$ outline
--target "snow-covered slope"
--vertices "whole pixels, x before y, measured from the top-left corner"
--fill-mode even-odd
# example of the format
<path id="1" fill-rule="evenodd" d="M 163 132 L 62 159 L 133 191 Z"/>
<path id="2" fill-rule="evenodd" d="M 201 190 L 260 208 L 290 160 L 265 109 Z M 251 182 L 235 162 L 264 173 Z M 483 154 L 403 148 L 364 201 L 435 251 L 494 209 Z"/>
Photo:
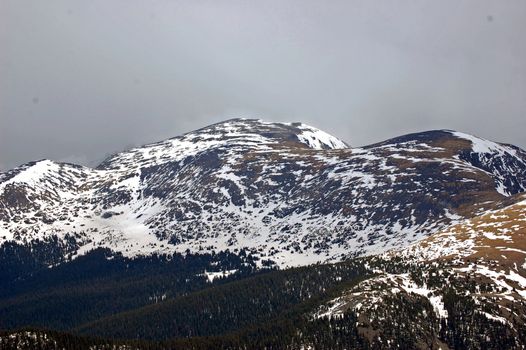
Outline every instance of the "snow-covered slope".
<path id="1" fill-rule="evenodd" d="M 343 142 L 315 128 L 299 123 L 272 123 L 248 119 L 233 119 L 167 140 L 115 154 L 94 169 L 44 160 L 27 164 L 0 175 L 0 243 L 8 241 L 26 244 L 39 240 L 67 242 L 68 252 L 76 256 L 96 247 L 107 247 L 129 256 L 151 253 L 247 249 L 264 259 L 270 259 L 282 266 L 337 260 L 351 256 L 376 253 L 407 245 L 439 231 L 453 222 L 482 213 L 506 196 L 522 191 L 526 186 L 525 153 L 519 149 L 494 143 L 481 150 L 475 138 L 449 131 L 434 131 L 408 135 L 363 148 L 350 148 Z"/>
<path id="2" fill-rule="evenodd" d="M 445 325 L 452 322 L 464 322 L 466 328 L 475 323 L 485 323 L 481 319 L 498 322 L 497 326 L 507 329 L 507 333 L 523 336 L 526 323 L 526 195 L 513 197 L 513 203 L 503 208 L 489 211 L 482 215 L 459 222 L 426 239 L 401 250 L 392 251 L 370 259 L 370 267 L 379 275 L 361 283 L 320 308 L 315 317 L 338 317 L 351 310 L 358 313 L 362 327 L 366 328 L 384 322 L 393 322 L 392 317 L 398 317 L 405 312 L 398 304 L 403 302 L 406 308 L 414 307 L 412 318 L 405 320 L 410 329 L 426 324 L 432 328 L 444 331 Z M 427 305 L 433 314 L 418 314 L 414 310 Z M 459 304 L 466 308 L 461 321 L 457 320 Z M 444 334 L 434 336 L 444 338 Z"/>
<path id="3" fill-rule="evenodd" d="M 526 153 L 519 148 L 511 145 L 500 144 L 474 136 L 459 132 L 451 133 L 458 138 L 469 140 L 472 145 L 471 150 L 466 150 L 460 154 L 460 159 L 468 161 L 479 168 L 491 173 L 495 179 L 498 193 L 508 196 L 515 193 L 523 192 L 526 190 L 526 186 L 524 182 L 516 179 L 523 179 L 526 174 Z"/>

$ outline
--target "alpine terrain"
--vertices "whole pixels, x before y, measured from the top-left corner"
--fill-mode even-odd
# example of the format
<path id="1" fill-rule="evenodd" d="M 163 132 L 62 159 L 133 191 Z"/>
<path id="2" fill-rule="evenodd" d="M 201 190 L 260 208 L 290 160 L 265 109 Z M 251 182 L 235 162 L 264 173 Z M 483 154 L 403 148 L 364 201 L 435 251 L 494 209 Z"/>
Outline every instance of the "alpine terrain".
<path id="1" fill-rule="evenodd" d="M 35 161 L 0 174 L 0 330 L 0 348 L 157 349 L 185 348 L 200 349 L 228 348 L 305 349 L 401 348 L 442 349 L 524 349 L 526 345 L 526 193 L 526 152 L 517 147 L 450 130 L 437 130 L 405 135 L 358 149 L 318 129 L 301 123 L 273 123 L 252 119 L 232 119 L 163 141 L 114 154 L 94 168 L 45 160 Z"/>

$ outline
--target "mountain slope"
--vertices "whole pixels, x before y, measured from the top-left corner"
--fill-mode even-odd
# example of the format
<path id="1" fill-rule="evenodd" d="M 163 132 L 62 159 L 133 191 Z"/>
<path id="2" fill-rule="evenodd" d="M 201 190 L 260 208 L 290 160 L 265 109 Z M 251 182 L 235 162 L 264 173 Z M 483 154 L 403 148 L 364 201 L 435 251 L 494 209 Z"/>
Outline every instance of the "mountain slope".
<path id="1" fill-rule="evenodd" d="M 162 348 L 201 349 L 224 348 L 287 349 L 404 348 L 427 349 L 522 349 L 526 343 L 526 195 L 515 195 L 502 201 L 483 214 L 454 224 L 427 238 L 404 249 L 391 251 L 381 255 L 353 259 L 339 264 L 317 265 L 268 273 L 173 297 L 83 324 L 71 332 L 120 338 L 165 339 L 165 343 L 135 343 L 139 349 Z M 45 336 L 56 341 L 73 336 L 40 331 L 0 333 L 0 342 L 11 344 L 16 341 L 31 342 L 30 335 L 38 333 L 42 343 Z M 21 305 L 34 308 L 38 304 L 23 295 L 18 301 L 0 301 L 0 314 L 11 315 L 0 319 L 20 319 Z M 116 342 L 78 338 L 76 342 L 90 344 L 93 349 Z M 54 318 L 63 320 L 64 316 L 52 313 Z M 148 289 L 153 283 L 143 283 Z M 82 257 L 72 263 L 81 263 Z M 121 345 L 133 343 L 120 341 Z"/>
<path id="2" fill-rule="evenodd" d="M 513 204 L 500 209 L 489 211 L 480 216 L 465 220 L 403 250 L 390 252 L 371 260 L 378 275 L 359 284 L 318 309 L 317 317 L 340 317 L 349 312 L 357 314 L 360 332 L 371 340 L 374 333 L 381 345 L 397 344 L 401 332 L 421 342 L 426 340 L 429 347 L 476 348 L 524 348 L 526 340 L 526 196 L 516 196 Z"/>
<path id="3" fill-rule="evenodd" d="M 130 257 L 151 253 L 196 252 L 248 249 L 254 254 L 275 261 L 279 266 L 302 265 L 320 261 L 335 261 L 352 256 L 383 252 L 394 247 L 402 247 L 439 231 L 453 222 L 480 214 L 508 196 L 526 189 L 526 153 L 516 147 L 495 143 L 464 134 L 443 130 L 408 135 L 361 148 L 350 148 L 343 142 L 319 130 L 300 123 L 268 123 L 257 120 L 235 119 L 213 125 L 175 138 L 115 154 L 94 169 L 44 160 L 27 164 L 0 175 L 0 241 L 26 245 L 36 242 L 59 242 L 64 255 L 75 257 L 97 247 L 106 247 Z"/>

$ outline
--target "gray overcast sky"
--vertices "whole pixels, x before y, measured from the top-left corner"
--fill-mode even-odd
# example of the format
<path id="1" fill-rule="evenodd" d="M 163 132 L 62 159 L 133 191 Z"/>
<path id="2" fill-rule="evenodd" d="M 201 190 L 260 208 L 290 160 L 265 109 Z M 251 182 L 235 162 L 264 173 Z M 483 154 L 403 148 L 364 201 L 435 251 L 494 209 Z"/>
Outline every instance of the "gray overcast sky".
<path id="1" fill-rule="evenodd" d="M 0 169 L 4 170 L 28 161 L 43 158 L 87 164 L 95 163 L 111 152 L 177 135 L 236 115 L 278 121 L 303 121 L 333 134 L 357 147 L 409 132 L 440 128 L 456 129 L 491 139 L 526 146 L 526 0 L 350 1 L 268 0 L 264 1 L 84 0 L 0 0 Z"/>

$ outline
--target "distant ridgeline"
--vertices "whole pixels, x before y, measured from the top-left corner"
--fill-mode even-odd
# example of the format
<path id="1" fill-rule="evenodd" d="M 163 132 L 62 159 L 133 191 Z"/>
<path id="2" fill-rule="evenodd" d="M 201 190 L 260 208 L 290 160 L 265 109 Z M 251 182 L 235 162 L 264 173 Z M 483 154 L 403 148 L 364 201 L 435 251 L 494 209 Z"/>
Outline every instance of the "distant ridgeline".
<path id="1" fill-rule="evenodd" d="M 526 347 L 526 195 L 526 151 L 446 129 L 406 135 L 361 148 L 353 148 L 325 132 L 301 123 L 272 123 L 247 119 L 232 119 L 167 140 L 112 155 L 95 169 L 47 160 L 28 163 L 0 175 L 0 330 L 0 349 L 377 349 L 381 348 L 462 349 L 518 349 Z"/>

